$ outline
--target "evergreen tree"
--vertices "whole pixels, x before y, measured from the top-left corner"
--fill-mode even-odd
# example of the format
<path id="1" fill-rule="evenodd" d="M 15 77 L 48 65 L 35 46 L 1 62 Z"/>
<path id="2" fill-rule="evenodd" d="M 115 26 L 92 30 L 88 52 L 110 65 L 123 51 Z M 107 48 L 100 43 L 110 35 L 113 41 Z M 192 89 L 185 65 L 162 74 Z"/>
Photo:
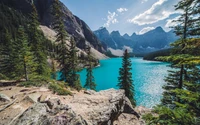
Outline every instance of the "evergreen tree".
<path id="1" fill-rule="evenodd" d="M 174 71 L 170 71 L 170 73 L 166 79 L 167 84 L 162 88 L 165 90 L 163 94 L 162 104 L 172 108 L 174 108 L 175 105 L 174 102 L 181 102 L 180 98 L 173 92 L 173 90 L 178 89 L 183 89 L 183 82 L 186 74 L 186 70 L 185 68 L 187 64 L 182 61 L 185 56 L 186 56 L 185 47 L 187 43 L 187 39 L 190 35 L 191 37 L 192 24 L 193 24 L 191 20 L 192 6 L 191 8 L 193 1 L 191 0 L 185 0 L 181 1 L 175 6 L 176 10 L 181 10 L 184 12 L 177 21 L 179 24 L 179 25 L 174 27 L 175 31 L 175 32 L 179 37 L 180 35 L 180 40 L 179 40 L 172 44 L 171 45 L 173 48 L 171 55 L 160 59 L 163 60 L 171 62 L 171 67 L 175 69 Z"/>
<path id="2" fill-rule="evenodd" d="M 165 91 L 163 95 L 162 105 L 155 107 L 154 112 L 158 114 L 158 116 L 153 116 L 151 115 L 145 116 L 149 124 L 174 124 L 189 125 L 187 124 L 194 125 L 199 125 L 200 123 L 200 83 L 199 78 L 200 80 L 200 70 L 198 66 L 200 63 L 200 51 L 199 53 L 200 45 L 200 39 L 197 38 L 200 30 L 199 25 L 199 15 L 200 13 L 199 8 L 195 8 L 200 5 L 199 0 L 182 0 L 176 5 L 176 9 L 180 9 L 184 12 L 179 20 L 178 20 L 181 24 L 175 27 L 176 34 L 180 36 L 181 39 L 173 43 L 174 50 L 170 56 L 161 58 L 172 63 L 172 65 L 176 67 L 176 70 L 172 71 L 167 80 L 168 84 L 164 86 Z M 191 37 L 195 34 L 195 38 Z"/>
<path id="3" fill-rule="evenodd" d="M 68 45 L 69 47 L 67 58 L 67 62 L 66 65 L 68 68 L 67 67 L 66 81 L 68 84 L 70 86 L 78 90 L 80 90 L 82 88 L 80 82 L 79 75 L 77 74 L 78 70 L 78 62 L 79 64 L 78 55 L 77 53 L 78 51 L 76 48 L 76 44 L 73 38 L 71 36 L 70 44 Z"/>
<path id="4" fill-rule="evenodd" d="M 14 60 L 16 64 L 15 70 L 16 69 L 15 73 L 20 77 L 22 77 L 23 76 L 26 80 L 27 82 L 29 79 L 28 74 L 31 74 L 32 72 L 32 67 L 35 67 L 32 65 L 34 65 L 32 61 L 33 60 L 32 53 L 30 51 L 30 47 L 28 47 L 28 40 L 27 35 L 26 35 L 23 27 L 21 25 L 18 30 L 16 41 L 13 46 L 13 50 L 15 51 L 16 58 Z"/>
<path id="5" fill-rule="evenodd" d="M 57 33 L 56 37 L 58 38 L 56 39 L 57 45 L 57 50 L 58 60 L 61 66 L 61 70 L 60 70 L 62 73 L 61 80 L 65 80 L 68 84 L 70 86 L 78 90 L 79 90 L 82 88 L 80 82 L 80 77 L 77 73 L 78 69 L 78 57 L 77 55 L 76 44 L 73 38 L 71 37 L 69 46 L 66 42 L 68 36 L 67 31 L 66 33 L 63 17 L 62 7 L 60 4 L 59 0 L 54 0 L 53 9 L 53 13 L 55 21 L 53 25 Z"/>
<path id="6" fill-rule="evenodd" d="M 134 96 L 134 87 L 132 77 L 131 68 L 132 70 L 131 65 L 131 61 L 129 57 L 128 51 L 126 49 L 123 56 L 122 66 L 123 67 L 119 69 L 119 75 L 118 80 L 119 82 L 117 86 L 121 89 L 124 89 L 125 90 L 125 94 L 129 99 L 134 107 L 136 106 L 136 102 Z"/>
<path id="7" fill-rule="evenodd" d="M 54 21 L 53 27 L 57 34 L 56 35 L 56 42 L 55 40 L 57 47 L 56 45 L 57 50 L 56 48 L 57 59 L 60 64 L 61 69 L 60 70 L 61 74 L 62 72 L 61 80 L 66 80 L 67 72 L 68 67 L 67 67 L 66 63 L 67 65 L 67 60 L 68 50 L 66 42 L 68 35 L 65 29 L 63 17 L 63 13 L 61 9 L 61 6 L 59 0 L 54 0 L 52 14 L 53 12 L 55 23 Z"/>
<path id="8" fill-rule="evenodd" d="M 31 50 L 33 53 L 33 62 L 35 63 L 35 67 L 34 72 L 36 77 L 42 77 L 40 76 L 46 77 L 44 76 L 49 77 L 49 68 L 47 64 L 47 57 L 44 44 L 45 40 L 43 35 L 41 31 L 39 28 L 38 16 L 36 8 L 34 4 L 32 4 L 32 12 L 30 18 L 31 16 L 31 20 L 29 28 L 30 29 L 29 38 L 29 42 L 31 49 Z"/>
<path id="9" fill-rule="evenodd" d="M 0 70 L 1 74 L 2 74 L 8 78 L 10 79 L 14 79 L 16 78 L 16 74 L 13 72 L 16 71 L 15 66 L 16 68 L 16 64 L 14 60 L 15 58 L 15 53 L 13 49 L 13 45 L 14 41 L 12 38 L 11 34 L 7 31 L 9 30 L 6 30 L 4 42 L 5 43 L 4 46 L 2 46 L 0 53 L 1 58 L 0 59 Z"/>
<path id="10" fill-rule="evenodd" d="M 52 78 L 55 79 L 57 78 L 56 71 L 56 66 L 55 61 L 56 60 L 52 59 L 52 69 L 51 70 Z"/>
<path id="11" fill-rule="evenodd" d="M 91 52 L 91 48 L 88 48 L 88 50 L 87 55 L 88 53 L 87 57 L 88 55 L 87 60 L 89 65 L 88 66 L 86 70 L 87 70 L 86 81 L 85 85 L 84 86 L 84 87 L 92 90 L 96 90 L 96 86 L 93 74 L 93 70 L 92 72 L 93 68 L 92 59 Z"/>

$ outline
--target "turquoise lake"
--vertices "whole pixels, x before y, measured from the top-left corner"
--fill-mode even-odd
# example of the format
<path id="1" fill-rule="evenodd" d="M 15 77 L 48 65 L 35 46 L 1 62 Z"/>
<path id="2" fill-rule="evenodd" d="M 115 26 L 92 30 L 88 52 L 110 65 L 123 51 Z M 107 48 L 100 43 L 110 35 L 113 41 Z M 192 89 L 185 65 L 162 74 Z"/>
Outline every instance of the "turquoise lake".
<path id="1" fill-rule="evenodd" d="M 141 58 L 131 58 L 132 64 L 132 77 L 134 81 L 133 83 L 135 87 L 135 96 L 137 104 L 138 105 L 140 105 L 145 106 L 150 108 L 160 103 L 160 100 L 163 92 L 162 87 L 165 83 L 165 81 L 163 80 L 168 73 L 167 72 L 170 68 L 168 67 L 169 63 L 150 61 L 146 61 Z M 95 78 L 95 82 L 97 85 L 97 90 L 103 90 L 113 88 L 118 89 L 117 87 L 119 72 L 119 68 L 120 68 L 122 64 L 122 58 L 110 58 L 112 59 L 101 60 L 100 62 L 101 66 L 93 69 L 93 74 Z M 80 72 L 82 86 L 83 85 L 85 84 L 86 76 L 86 71 L 85 69 Z"/>

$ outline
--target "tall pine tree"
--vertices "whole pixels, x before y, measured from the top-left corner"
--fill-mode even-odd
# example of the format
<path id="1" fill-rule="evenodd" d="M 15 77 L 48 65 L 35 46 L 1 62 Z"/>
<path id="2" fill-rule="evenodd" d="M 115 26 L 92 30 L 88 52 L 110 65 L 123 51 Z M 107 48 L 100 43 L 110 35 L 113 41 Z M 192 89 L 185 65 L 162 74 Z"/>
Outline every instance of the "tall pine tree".
<path id="1" fill-rule="evenodd" d="M 161 58 L 167 61 L 171 62 L 176 69 L 170 73 L 167 79 L 167 85 L 164 86 L 165 91 L 163 95 L 162 105 L 155 107 L 154 112 L 158 114 L 158 116 L 154 116 L 150 115 L 146 116 L 146 118 L 149 124 L 172 124 L 189 125 L 187 124 L 196 125 L 200 124 L 200 85 L 199 87 L 200 81 L 200 70 L 198 66 L 200 63 L 200 51 L 199 53 L 200 45 L 200 39 L 197 38 L 200 32 L 199 23 L 200 13 L 199 8 L 195 8 L 200 5 L 199 0 L 182 0 L 176 5 L 176 9 L 181 10 L 184 12 L 178 20 L 178 22 L 181 24 L 175 27 L 176 34 L 180 36 L 181 39 L 173 43 L 174 50 L 170 56 Z M 191 37 L 196 36 L 193 38 Z"/>
<path id="2" fill-rule="evenodd" d="M 32 5 L 32 12 L 30 16 L 31 21 L 29 27 L 29 42 L 31 49 L 31 50 L 33 53 L 33 61 L 35 64 L 34 73 L 35 73 L 33 77 L 36 77 L 36 79 L 44 77 L 49 77 L 50 70 L 47 64 L 47 56 L 44 44 L 45 40 L 44 36 L 43 36 L 42 32 L 39 28 L 38 16 L 36 7 L 35 6 L 33 2 Z"/>
<path id="3" fill-rule="evenodd" d="M 21 77 L 26 79 L 27 82 L 29 79 L 29 73 L 30 75 L 33 71 L 33 69 L 34 65 L 32 61 L 33 61 L 33 56 L 31 52 L 30 51 L 30 47 L 28 45 L 28 37 L 26 33 L 25 35 L 25 31 L 23 27 L 21 25 L 18 30 L 17 35 L 16 41 L 17 42 L 13 43 L 13 49 L 15 52 L 16 56 L 15 60 L 14 58 L 16 64 L 17 64 L 15 68 L 16 69 L 15 73 L 21 78 Z"/>
<path id="4" fill-rule="evenodd" d="M 163 92 L 163 99 L 161 100 L 163 105 L 165 105 L 169 107 L 174 108 L 175 106 L 174 102 L 181 102 L 180 98 L 173 92 L 173 90 L 178 89 L 183 89 L 183 83 L 186 73 L 186 68 L 185 70 L 186 65 L 187 64 L 183 63 L 182 59 L 185 58 L 185 47 L 187 43 L 187 38 L 191 35 L 190 32 L 192 29 L 192 23 L 191 18 L 192 8 L 191 6 L 193 2 L 192 0 L 184 0 L 182 1 L 181 1 L 175 6 L 176 10 L 181 10 L 184 12 L 176 22 L 180 23 L 179 24 L 179 25 L 174 27 L 176 35 L 180 37 L 180 40 L 176 41 L 175 43 L 171 44 L 173 48 L 173 51 L 172 51 L 170 56 L 168 57 L 160 58 L 164 60 L 164 61 L 168 61 L 171 62 L 171 67 L 175 69 L 176 70 L 170 71 L 168 72 L 170 72 L 168 76 L 165 81 L 168 83 L 162 88 L 166 91 Z"/>
<path id="5" fill-rule="evenodd" d="M 66 63 L 67 65 L 67 58 L 68 50 L 66 42 L 68 35 L 65 29 L 63 17 L 63 13 L 61 9 L 61 6 L 59 0 L 54 0 L 52 14 L 53 12 L 54 20 L 53 27 L 57 34 L 56 35 L 56 42 L 55 40 L 56 48 L 56 54 L 57 54 L 56 58 L 60 64 L 61 70 L 60 68 L 61 75 L 62 73 L 61 77 L 61 80 L 66 80 L 67 72 L 68 67 L 67 67 Z"/>
<path id="6" fill-rule="evenodd" d="M 14 41 L 10 32 L 7 31 L 9 30 L 6 30 L 4 42 L 5 43 L 4 46 L 3 45 L 0 51 L 0 57 L 1 55 L 0 62 L 0 70 L 1 74 L 2 74 L 8 78 L 11 79 L 15 79 L 16 77 L 15 70 L 16 72 L 15 66 L 16 68 L 16 64 L 14 59 L 16 59 L 16 55 L 14 51 L 13 46 Z"/>
<path id="7" fill-rule="evenodd" d="M 129 56 L 127 49 L 126 49 L 123 56 L 122 64 L 122 68 L 119 69 L 119 75 L 118 80 L 119 82 L 117 86 L 121 89 L 124 89 L 125 90 L 125 94 L 129 99 L 134 107 L 136 106 L 136 102 L 134 96 L 135 93 L 134 88 L 132 77 L 131 68 L 132 70 L 131 65 L 132 65 Z"/>
<path id="8" fill-rule="evenodd" d="M 93 74 L 93 69 L 92 58 L 91 53 L 91 49 L 89 46 L 88 50 L 87 55 L 88 53 L 87 57 L 87 61 L 88 65 L 86 70 L 87 72 L 86 79 L 86 83 L 85 83 L 84 87 L 92 90 L 96 90 L 96 85 Z"/>
<path id="9" fill-rule="evenodd" d="M 60 0 L 54 0 L 53 9 L 53 13 L 55 22 L 54 22 L 53 26 L 57 33 L 56 37 L 57 37 L 56 41 L 57 45 L 57 50 L 56 50 L 58 57 L 57 59 L 60 64 L 61 68 L 61 70 L 60 70 L 62 74 L 61 76 L 61 80 L 65 80 L 68 84 L 69 86 L 79 90 L 82 88 L 80 82 L 80 77 L 77 73 L 78 69 L 78 56 L 76 48 L 76 44 L 73 38 L 71 37 L 69 45 L 68 45 L 66 40 L 67 40 L 68 35 L 65 29 L 65 27 L 63 17 L 62 7 L 59 1 Z"/>
<path id="10" fill-rule="evenodd" d="M 76 48 L 76 44 L 73 38 L 74 37 L 71 37 L 70 42 L 69 46 L 68 44 L 69 49 L 68 50 L 67 61 L 66 66 L 68 67 L 67 69 L 66 80 L 69 86 L 70 86 L 78 90 L 80 90 L 82 88 L 80 82 L 80 77 L 78 73 L 77 75 L 78 69 L 78 65 L 79 61 L 78 58 L 78 52 L 77 54 L 78 50 Z"/>

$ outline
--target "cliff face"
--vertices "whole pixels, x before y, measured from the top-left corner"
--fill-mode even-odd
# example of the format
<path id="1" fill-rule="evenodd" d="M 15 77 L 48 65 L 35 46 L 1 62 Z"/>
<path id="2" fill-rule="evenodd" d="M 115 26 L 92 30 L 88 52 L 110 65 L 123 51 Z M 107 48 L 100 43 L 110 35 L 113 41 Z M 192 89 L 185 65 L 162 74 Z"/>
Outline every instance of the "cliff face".
<path id="1" fill-rule="evenodd" d="M 77 46 L 81 49 L 85 49 L 85 46 L 89 44 L 99 51 L 102 52 L 106 51 L 102 47 L 101 43 L 94 34 L 84 21 L 73 15 L 71 11 L 63 4 L 61 3 L 62 4 L 62 8 L 64 15 L 65 27 L 67 32 L 74 37 L 77 43 Z M 34 0 L 34 2 L 38 12 L 41 25 L 43 25 L 47 26 L 51 28 L 53 22 L 53 17 L 51 13 L 52 5 L 53 4 L 53 0 Z M 31 13 L 31 0 L 1 0 L 0 2 L 21 12 L 27 15 Z"/>
<path id="2" fill-rule="evenodd" d="M 137 110 L 138 112 L 132 107 L 130 102 L 126 96 L 123 90 L 117 90 L 111 89 L 98 92 L 92 91 L 88 91 L 74 92 L 73 96 L 59 96 L 54 94 L 46 88 L 34 88 L 12 87 L 4 87 L 0 89 L 3 96 L 0 96 L 0 108 L 9 105 L 9 106 L 2 110 L 0 110 L 0 118 L 2 124 L 19 125 L 27 125 L 27 123 L 34 125 L 50 125 L 48 124 L 55 125 L 108 125 L 119 124 L 117 125 L 128 124 L 143 125 L 144 121 L 141 120 L 140 115 L 141 110 Z M 123 117 L 127 115 L 127 118 Z"/>

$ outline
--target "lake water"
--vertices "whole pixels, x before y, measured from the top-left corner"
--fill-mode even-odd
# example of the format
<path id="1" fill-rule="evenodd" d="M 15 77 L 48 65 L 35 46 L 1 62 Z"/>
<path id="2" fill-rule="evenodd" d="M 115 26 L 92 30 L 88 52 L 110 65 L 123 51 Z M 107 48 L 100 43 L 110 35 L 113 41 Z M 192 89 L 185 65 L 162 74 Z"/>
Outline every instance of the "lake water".
<path id="1" fill-rule="evenodd" d="M 159 62 L 151 61 L 145 61 L 141 58 L 131 58 L 132 64 L 132 77 L 134 81 L 133 83 L 135 86 L 135 96 L 137 104 L 138 105 L 142 105 L 150 108 L 156 105 L 157 104 L 159 104 L 162 93 L 163 92 L 162 87 L 165 83 L 163 79 L 168 75 L 167 70 L 169 70 L 168 63 Z M 122 59 L 120 58 L 110 58 L 112 59 L 101 60 L 100 62 L 101 66 L 93 69 L 93 74 L 95 78 L 95 82 L 97 85 L 97 90 L 103 90 L 111 88 L 119 89 L 117 87 L 119 72 L 119 68 L 121 67 Z M 86 71 L 84 68 L 84 70 L 80 72 L 82 86 L 83 85 L 85 84 L 86 76 Z"/>

